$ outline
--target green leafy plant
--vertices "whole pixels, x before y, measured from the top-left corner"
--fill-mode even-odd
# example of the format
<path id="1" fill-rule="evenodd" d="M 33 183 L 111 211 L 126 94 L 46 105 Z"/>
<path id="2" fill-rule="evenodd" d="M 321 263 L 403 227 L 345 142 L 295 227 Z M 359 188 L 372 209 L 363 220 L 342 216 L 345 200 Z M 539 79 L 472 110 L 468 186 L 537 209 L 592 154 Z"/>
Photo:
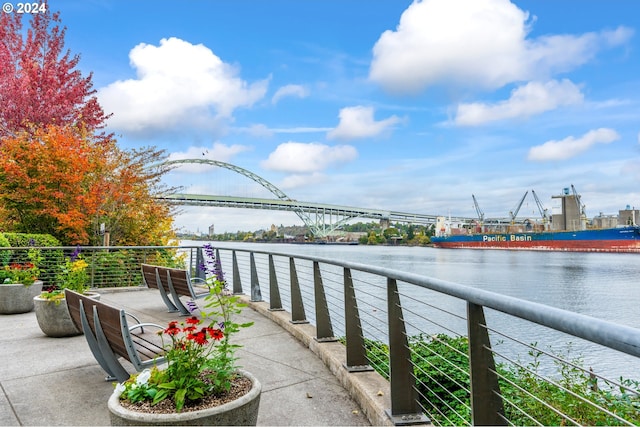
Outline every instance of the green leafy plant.
<path id="1" fill-rule="evenodd" d="M 0 252 L 0 266 L 6 266 L 10 262 L 13 252 L 8 249 L 2 249 Z M 0 248 L 7 248 L 11 246 L 9 241 L 2 232 L 0 234 Z"/>
<path id="2" fill-rule="evenodd" d="M 132 253 L 126 250 L 121 250 L 112 252 L 102 251 L 94 253 L 92 257 L 92 264 L 94 279 L 97 286 L 105 285 L 116 287 L 123 287 L 134 286 L 141 282 L 142 278 L 139 266 L 140 262 L 138 258 Z"/>
<path id="3" fill-rule="evenodd" d="M 210 292 L 205 298 L 205 308 L 210 311 L 201 310 L 201 318 L 193 316 L 182 322 L 172 321 L 160 334 L 165 342 L 167 367 L 162 370 L 156 367 L 133 376 L 123 383 L 116 385 L 116 390 L 120 391 L 120 399 L 131 403 L 150 402 L 154 405 L 168 398 L 172 398 L 179 413 L 188 404 L 209 395 L 220 395 L 230 390 L 234 378 L 238 375 L 235 352 L 241 346 L 230 343 L 231 336 L 242 328 L 251 326 L 253 322 L 240 324 L 233 320 L 234 315 L 239 314 L 246 305 L 230 292 L 224 279 L 220 264 L 210 246 L 204 247 L 208 262 L 199 267 L 210 275 L 206 281 Z"/>
<path id="4" fill-rule="evenodd" d="M 599 379 L 584 369 L 581 356 L 570 358 L 571 347 L 555 355 L 556 367 L 553 384 L 540 375 L 542 353 L 533 342 L 527 363 L 520 361 L 516 364 L 499 363 L 496 367 L 498 374 L 501 394 L 505 400 L 505 415 L 511 425 L 531 425 L 533 420 L 542 425 L 564 425 L 568 422 L 560 413 L 564 414 L 582 425 L 619 425 L 621 421 L 610 414 L 614 414 L 636 425 L 640 425 L 640 382 L 622 378 L 617 381 L 620 386 Z M 422 407 L 429 409 L 429 415 L 434 425 L 467 425 L 471 424 L 468 346 L 467 336 L 451 337 L 445 334 L 429 335 L 409 336 L 409 345 L 415 369 L 416 386 Z M 373 368 L 385 378 L 389 378 L 389 359 L 388 347 L 380 342 L 367 339 L 365 343 L 368 359 Z M 569 359 L 569 363 L 559 362 Z"/>
<path id="5" fill-rule="evenodd" d="M 40 260 L 40 251 L 36 249 L 30 249 L 28 253 L 29 262 L 19 263 L 12 263 L 3 267 L 0 271 L 0 284 L 22 284 L 26 286 L 32 285 L 38 278 L 40 271 L 38 267 Z"/>
<path id="6" fill-rule="evenodd" d="M 88 264 L 83 258 L 78 247 L 70 257 L 66 259 L 64 263 L 60 265 L 58 273 L 56 275 L 56 285 L 49 287 L 41 293 L 40 297 L 48 300 L 53 301 L 58 305 L 64 297 L 64 289 L 69 289 L 77 292 L 83 294 L 89 289 L 88 280 L 89 278 L 87 270 Z"/>

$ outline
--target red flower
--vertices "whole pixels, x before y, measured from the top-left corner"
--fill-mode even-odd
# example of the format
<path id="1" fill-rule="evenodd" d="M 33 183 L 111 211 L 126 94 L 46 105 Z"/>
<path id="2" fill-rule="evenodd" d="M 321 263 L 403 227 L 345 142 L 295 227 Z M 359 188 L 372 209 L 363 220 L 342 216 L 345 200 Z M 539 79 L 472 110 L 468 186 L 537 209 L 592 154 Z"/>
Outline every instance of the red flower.
<path id="1" fill-rule="evenodd" d="M 202 331 L 196 333 L 191 335 L 193 341 L 200 345 L 204 345 L 207 344 L 207 338 L 206 334 Z"/>
<path id="2" fill-rule="evenodd" d="M 196 330 L 196 327 L 194 326 L 187 326 L 183 328 L 183 331 L 186 332 L 192 332 Z"/>
<path id="3" fill-rule="evenodd" d="M 167 334 L 171 336 L 174 336 L 180 333 L 180 329 L 177 326 L 177 322 L 171 322 L 168 327 L 163 331 Z"/>
<path id="4" fill-rule="evenodd" d="M 194 316 L 187 319 L 186 318 L 186 323 L 192 325 L 197 325 L 201 322 L 200 321 L 197 317 Z"/>
<path id="5" fill-rule="evenodd" d="M 208 327 L 208 332 L 211 337 L 215 340 L 219 341 L 220 340 L 224 337 L 224 335 L 223 331 L 219 329 L 209 328 Z"/>

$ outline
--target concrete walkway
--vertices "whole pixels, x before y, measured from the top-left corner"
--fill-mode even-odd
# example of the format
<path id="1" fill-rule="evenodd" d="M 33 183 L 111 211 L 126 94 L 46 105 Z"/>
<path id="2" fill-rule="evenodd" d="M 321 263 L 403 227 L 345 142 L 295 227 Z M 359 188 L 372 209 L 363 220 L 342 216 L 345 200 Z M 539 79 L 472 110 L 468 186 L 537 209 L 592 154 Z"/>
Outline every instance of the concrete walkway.
<path id="1" fill-rule="evenodd" d="M 107 401 L 113 390 L 112 383 L 104 381 L 105 374 L 93 357 L 83 336 L 60 338 L 50 338 L 41 333 L 33 311 L 25 314 L 0 315 L 0 425 L 110 425 Z M 255 322 L 254 326 L 240 331 L 235 342 L 244 345 L 238 353 L 241 366 L 255 375 L 263 386 L 258 421 L 258 425 L 319 425 L 323 426 L 344 425 L 370 425 L 358 404 L 351 398 L 339 379 L 308 346 L 278 324 L 260 313 L 268 314 L 263 303 L 257 303 L 243 311 L 238 320 Z M 140 320 L 164 325 L 170 320 L 178 318 L 175 314 L 168 313 L 156 290 L 128 290 L 113 292 L 101 290 L 101 300 L 139 316 Z"/>

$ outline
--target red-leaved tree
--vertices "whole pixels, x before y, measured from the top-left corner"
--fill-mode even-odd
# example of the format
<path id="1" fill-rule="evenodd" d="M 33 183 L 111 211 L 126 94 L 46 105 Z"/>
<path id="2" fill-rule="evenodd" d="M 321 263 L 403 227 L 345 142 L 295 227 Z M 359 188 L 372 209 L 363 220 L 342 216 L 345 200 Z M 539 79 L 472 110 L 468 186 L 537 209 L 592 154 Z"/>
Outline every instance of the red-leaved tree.
<path id="1" fill-rule="evenodd" d="M 85 77 L 76 68 L 81 57 L 64 50 L 64 40 L 66 27 L 61 27 L 59 13 L 50 13 L 47 3 L 47 12 L 30 15 L 0 13 L 0 141 L 5 137 L 15 135 L 21 131 L 33 129 L 33 125 L 39 126 L 56 125 L 69 125 L 76 126 L 82 123 L 82 127 L 90 131 L 94 131 L 103 128 L 108 117 L 101 108 L 95 95 L 96 91 L 92 88 L 92 73 Z M 31 16 L 30 27 L 23 37 L 23 16 Z"/>

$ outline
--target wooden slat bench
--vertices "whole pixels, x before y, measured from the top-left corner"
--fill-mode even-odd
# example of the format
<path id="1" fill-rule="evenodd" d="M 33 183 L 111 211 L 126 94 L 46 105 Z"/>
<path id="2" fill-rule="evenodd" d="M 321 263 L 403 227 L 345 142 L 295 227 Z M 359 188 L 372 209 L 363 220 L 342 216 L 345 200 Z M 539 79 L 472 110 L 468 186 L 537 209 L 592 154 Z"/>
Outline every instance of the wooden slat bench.
<path id="1" fill-rule="evenodd" d="M 94 356 L 100 365 L 108 374 L 107 380 L 115 379 L 120 382 L 126 381 L 130 375 L 118 360 L 120 356 L 129 361 L 134 367 L 139 372 L 146 368 L 164 363 L 164 357 L 165 351 L 156 330 L 164 327 L 151 323 L 140 323 L 136 317 L 122 310 L 67 289 L 65 289 L 65 296 L 71 317 L 78 328 L 83 331 L 88 344 Z M 129 327 L 127 316 L 132 318 L 137 322 Z"/>
<path id="2" fill-rule="evenodd" d="M 163 285 L 166 284 L 175 305 L 182 315 L 190 315 L 190 312 L 181 301 L 180 296 L 188 297 L 194 300 L 206 297 L 209 293 L 209 288 L 204 280 L 199 278 L 191 278 L 189 272 L 183 269 L 170 268 L 166 267 L 157 267 L 158 273 Z"/>
<path id="3" fill-rule="evenodd" d="M 171 301 L 168 295 L 169 289 L 163 283 L 161 279 L 160 274 L 158 270 L 158 266 L 146 264 L 142 263 L 141 266 L 144 284 L 149 288 L 154 289 L 158 289 L 160 294 L 163 301 L 167 307 L 169 312 L 175 312 L 179 311 L 178 307 Z"/>

